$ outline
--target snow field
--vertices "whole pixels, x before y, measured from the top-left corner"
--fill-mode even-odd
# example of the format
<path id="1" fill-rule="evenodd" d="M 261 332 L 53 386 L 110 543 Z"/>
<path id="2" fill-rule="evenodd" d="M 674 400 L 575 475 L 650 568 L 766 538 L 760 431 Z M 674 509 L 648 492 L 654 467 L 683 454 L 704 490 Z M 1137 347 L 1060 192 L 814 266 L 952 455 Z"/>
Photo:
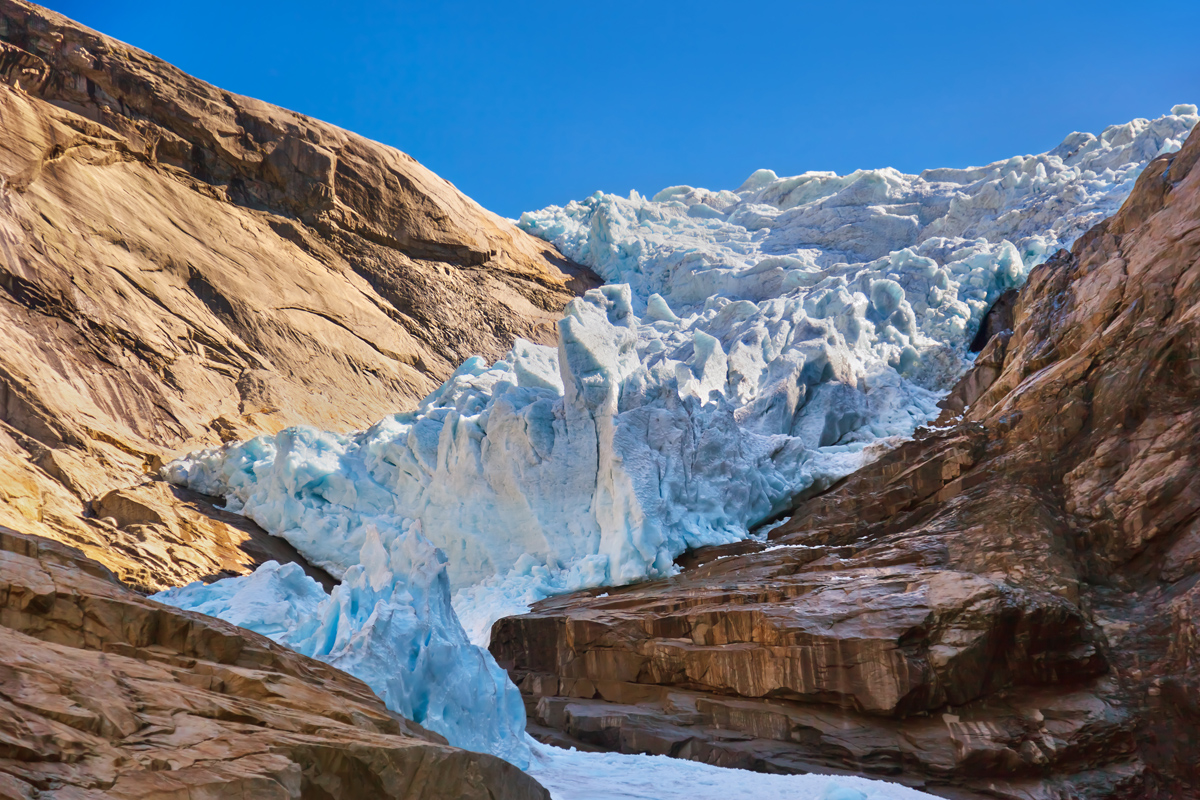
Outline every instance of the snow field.
<path id="1" fill-rule="evenodd" d="M 533 760 L 528 772 L 550 791 L 553 800 L 927 800 L 933 796 L 894 783 L 850 776 L 804 775 L 774 775 L 720 767 L 664 756 L 631 755 L 612 753 L 591 753 L 533 744 Z"/>

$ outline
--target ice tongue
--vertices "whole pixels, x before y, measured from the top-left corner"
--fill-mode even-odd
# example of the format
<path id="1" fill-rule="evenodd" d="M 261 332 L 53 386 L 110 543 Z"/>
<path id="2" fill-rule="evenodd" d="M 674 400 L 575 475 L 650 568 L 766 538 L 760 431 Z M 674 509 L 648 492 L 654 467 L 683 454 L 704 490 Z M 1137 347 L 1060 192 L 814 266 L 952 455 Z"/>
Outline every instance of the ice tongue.
<path id="1" fill-rule="evenodd" d="M 525 714 L 520 694 L 487 651 L 471 644 L 452 607 L 443 553 L 421 535 L 419 523 L 412 522 L 384 537 L 376 524 L 367 525 L 359 563 L 347 570 L 342 581 L 329 596 L 295 564 L 266 563 L 250 576 L 222 580 L 208 587 L 199 582 L 154 596 L 160 602 L 225 618 L 269 637 L 301 653 L 320 659 L 362 679 L 393 711 L 443 735 L 455 746 L 498 755 L 523 768 L 531 757 L 524 738 Z M 283 609 L 300 609 L 304 613 L 286 614 Z"/>

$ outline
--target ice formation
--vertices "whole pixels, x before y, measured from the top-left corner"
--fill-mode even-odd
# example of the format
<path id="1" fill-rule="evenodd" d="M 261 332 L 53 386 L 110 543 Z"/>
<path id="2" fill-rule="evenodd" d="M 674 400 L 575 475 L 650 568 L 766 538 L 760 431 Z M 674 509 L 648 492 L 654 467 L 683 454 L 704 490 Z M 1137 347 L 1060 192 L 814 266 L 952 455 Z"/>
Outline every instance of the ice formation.
<path id="1" fill-rule="evenodd" d="M 376 635 L 385 618 L 344 611 L 353 592 L 398 610 L 412 575 L 389 586 L 381 553 L 403 548 L 414 522 L 447 559 L 444 572 L 459 618 L 476 644 L 486 644 L 492 621 L 550 594 L 665 575 L 684 548 L 737 540 L 780 511 L 795 493 L 844 477 L 880 446 L 907 436 L 936 413 L 936 400 L 969 363 L 967 344 L 989 306 L 1003 290 L 1020 285 L 1031 267 L 1118 208 L 1149 158 L 1177 149 L 1199 119 L 1195 106 L 1177 106 L 1170 115 L 1070 137 L 1048 154 L 1015 158 L 978 168 L 930 170 L 916 177 L 888 169 L 782 178 L 760 169 L 735 192 L 672 187 L 650 199 L 605 195 L 524 215 L 519 224 L 597 271 L 610 283 L 567 305 L 557 349 L 518 341 L 507 357 L 490 366 L 473 357 L 414 411 L 390 416 L 363 432 L 343 436 L 303 427 L 187 456 L 164 468 L 167 479 L 218 496 L 346 582 L 322 613 L 346 641 L 370 641 L 339 663 L 377 687 L 391 663 L 382 637 L 410 635 L 412 625 Z M 453 614 L 444 605 L 409 589 L 420 603 L 414 619 L 451 638 Z M 328 658 L 335 653 L 284 621 L 250 620 L 263 626 L 282 625 L 290 646 Z M 207 587 L 172 600 L 198 610 L 226 589 Z M 404 683 L 384 698 L 402 712 L 415 684 Z M 495 666 L 484 658 L 464 684 L 480 688 Z M 494 710 L 489 735 L 502 735 L 515 721 Z M 278 595 L 298 604 L 323 600 L 297 592 Z M 235 607 L 217 598 L 212 613 L 229 618 Z M 503 750 L 501 738 L 479 749 Z"/>
<path id="2" fill-rule="evenodd" d="M 1159 154 L 1178 151 L 1197 119 L 1195 105 L 1177 105 L 1164 117 L 1111 126 L 1098 136 L 1075 132 L 1046 154 L 1008 158 L 979 168 L 927 170 L 916 176 L 889 169 L 860 170 L 844 176 L 818 171 L 782 179 L 768 169 L 755 172 L 735 191 L 712 191 L 685 186 L 667 187 L 648 201 L 634 192 L 627 198 L 597 193 L 583 201 L 523 214 L 519 226 L 554 243 L 565 255 L 593 268 L 609 283 L 630 282 L 636 296 L 649 299 L 654 292 L 670 299 L 672 306 L 702 303 L 715 296 L 759 302 L 820 278 L 839 264 L 862 264 L 907 249 L 945 265 L 963 244 L 1012 242 L 1026 264 L 1039 262 L 1118 209 L 1146 163 Z"/>
<path id="3" fill-rule="evenodd" d="M 327 662 L 363 680 L 394 711 L 445 736 L 459 747 L 492 753 L 524 768 L 531 757 L 524 733 L 526 715 L 520 694 L 486 649 L 471 645 L 451 606 L 445 555 L 421 536 L 416 522 L 383 537 L 373 525 L 366 531 L 359 559 L 330 595 L 297 564 L 266 563 L 249 576 L 230 578 L 208 585 L 198 582 L 155 595 L 155 600 L 217 617 L 264 635 L 296 651 Z"/>

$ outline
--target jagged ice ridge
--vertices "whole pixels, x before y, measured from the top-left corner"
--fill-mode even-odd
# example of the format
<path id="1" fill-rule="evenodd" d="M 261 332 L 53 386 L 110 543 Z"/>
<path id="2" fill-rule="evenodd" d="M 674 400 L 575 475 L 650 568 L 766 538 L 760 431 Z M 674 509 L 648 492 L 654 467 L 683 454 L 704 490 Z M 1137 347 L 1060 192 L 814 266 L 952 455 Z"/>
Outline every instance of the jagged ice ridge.
<path id="1" fill-rule="evenodd" d="M 199 582 L 157 594 L 155 600 L 220 618 L 267 636 L 299 653 L 325 661 L 363 680 L 392 710 L 444 735 L 458 747 L 492 753 L 524 767 L 530 756 L 524 733 L 525 715 L 521 694 L 486 650 L 472 645 L 451 608 L 444 554 L 420 535 L 419 523 L 409 522 L 384 534 L 372 524 L 365 533 L 359 564 L 350 567 L 330 595 L 296 563 L 267 562 L 250 575 L 220 580 L 208 586 Z"/>
<path id="2" fill-rule="evenodd" d="M 258 575 L 170 593 L 161 599 L 242 623 L 304 652 L 338 663 L 379 691 L 391 678 L 395 651 L 453 643 L 465 665 L 443 701 L 487 719 L 485 742 L 424 709 L 441 689 L 418 669 L 381 695 L 394 708 L 467 747 L 492 750 L 524 766 L 523 707 L 489 653 L 453 634 L 461 621 L 475 645 L 486 644 L 492 621 L 551 594 L 669 575 L 676 556 L 689 547 L 735 541 L 780 512 L 797 492 L 829 485 L 936 415 L 938 399 L 971 362 L 966 345 L 996 296 L 1023 283 L 1028 270 L 1118 208 L 1149 159 L 1178 149 L 1198 118 L 1195 106 L 1176 106 L 1168 116 L 1110 127 L 1099 136 L 1074 133 L 1053 151 L 970 169 L 938 169 L 911 176 L 890 169 L 780 177 L 760 169 L 735 192 L 673 187 L 651 198 L 602 195 L 524 215 L 518 224 L 600 273 L 609 284 L 567 305 L 556 350 L 519 340 L 506 358 L 491 365 L 472 357 L 414 411 L 393 415 L 360 433 L 341 435 L 302 427 L 187 456 L 163 468 L 169 481 L 218 496 L 345 582 L 325 600 L 277 566 L 260 585 Z M 272 598 L 338 622 L 318 637 L 302 623 L 310 614 L 267 620 L 245 606 Z M 437 547 L 446 554 L 440 570 L 414 570 L 394 553 Z M 394 624 L 407 602 L 417 622 Z"/>

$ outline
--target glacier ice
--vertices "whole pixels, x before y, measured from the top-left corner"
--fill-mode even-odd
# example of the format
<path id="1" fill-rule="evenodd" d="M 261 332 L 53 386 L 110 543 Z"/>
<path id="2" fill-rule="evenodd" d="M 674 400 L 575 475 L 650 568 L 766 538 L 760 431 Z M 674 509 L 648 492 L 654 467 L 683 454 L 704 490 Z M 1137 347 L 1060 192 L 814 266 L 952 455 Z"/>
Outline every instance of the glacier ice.
<path id="1" fill-rule="evenodd" d="M 384 536 L 372 524 L 365 533 L 358 564 L 348 569 L 330 595 L 297 564 L 268 562 L 248 576 L 227 578 L 208 585 L 198 582 L 153 596 L 160 602 L 214 616 L 266 636 L 302 654 L 323 660 L 363 680 L 393 711 L 443 735 L 459 747 L 496 754 L 524 768 L 531 757 L 525 736 L 525 711 L 520 693 L 486 649 L 471 645 L 451 606 L 444 554 L 420 535 L 419 523 L 411 523 Z"/>
<path id="2" fill-rule="evenodd" d="M 476 660 L 452 704 L 461 709 L 481 700 L 494 666 L 449 631 L 461 622 L 472 643 L 486 645 L 492 621 L 551 594 L 672 574 L 674 560 L 685 548 L 736 541 L 780 513 L 796 492 L 828 485 L 936 415 L 936 401 L 969 363 L 967 343 L 997 295 L 1022 283 L 1030 268 L 1117 209 L 1150 157 L 1177 149 L 1199 119 L 1194 106 L 1177 106 L 1169 116 L 1110 127 L 1098 136 L 1074 133 L 1052 151 L 968 169 L 934 169 L 915 176 L 888 169 L 781 177 L 761 169 L 734 192 L 672 186 L 651 198 L 604 195 L 523 215 L 520 225 L 601 274 L 609 283 L 568 304 L 555 349 L 519 340 L 495 365 L 471 357 L 415 410 L 386 417 L 366 431 L 342 435 L 302 427 L 185 456 L 163 468 L 174 483 L 219 496 L 344 581 L 326 601 L 277 577 L 256 591 L 262 615 L 236 610 L 217 587 L 192 587 L 172 601 L 269 629 L 292 647 L 338 661 L 378 690 L 397 711 L 407 713 L 419 671 L 388 687 L 388 636 L 404 637 L 423 624 Z M 391 586 L 380 565 L 417 530 L 447 557 L 441 574 L 458 618 L 414 578 L 404 562 Z M 455 743 L 501 753 L 516 717 L 478 705 L 473 712 L 488 717 L 486 742 L 448 724 L 444 733 Z M 294 625 L 279 600 L 304 608 L 315 602 L 344 643 L 363 642 L 352 655 Z M 406 590 L 424 607 L 401 620 Z M 360 613 L 372 603 L 393 616 Z"/>
<path id="3" fill-rule="evenodd" d="M 656 292 L 676 304 L 702 303 L 713 295 L 757 301 L 786 292 L 794 282 L 804 284 L 832 266 L 868 262 L 907 248 L 944 264 L 952 250 L 968 242 L 1013 243 L 1026 263 L 1037 262 L 1118 209 L 1147 161 L 1160 154 L 1177 151 L 1197 120 L 1195 105 L 1178 105 L 1166 116 L 1111 126 L 1098 135 L 1074 132 L 1048 153 L 1010 158 L 981 167 L 932 169 L 911 176 L 892 169 L 861 170 L 841 176 L 826 171 L 781 178 L 769 170 L 758 170 L 735 191 L 713 191 L 685 186 L 669 187 L 648 200 L 633 192 L 628 199 L 598 192 L 585 200 L 522 215 L 519 226 L 555 244 L 565 255 L 596 270 L 608 283 L 630 282 L 636 296 L 647 299 Z"/>

